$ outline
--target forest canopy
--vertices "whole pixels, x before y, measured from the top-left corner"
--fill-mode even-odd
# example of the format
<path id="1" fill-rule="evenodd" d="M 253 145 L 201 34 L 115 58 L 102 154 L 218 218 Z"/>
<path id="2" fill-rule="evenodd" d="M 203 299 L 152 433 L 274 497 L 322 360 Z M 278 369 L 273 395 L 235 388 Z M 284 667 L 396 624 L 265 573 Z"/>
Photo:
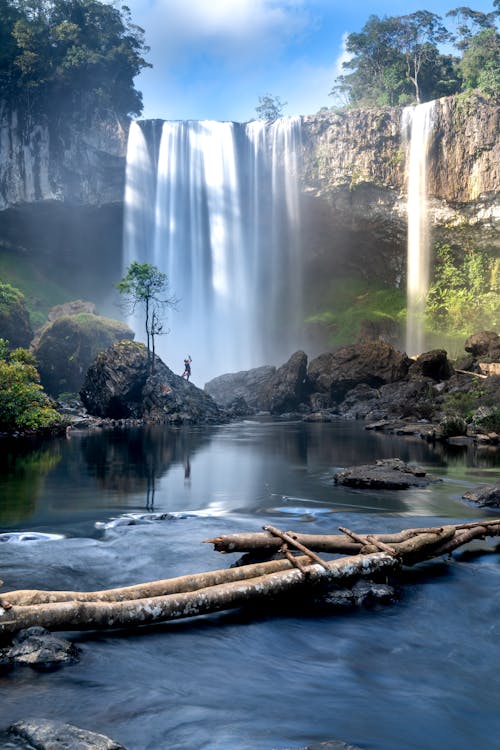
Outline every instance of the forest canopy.
<path id="1" fill-rule="evenodd" d="M 143 68 L 149 66 L 143 56 L 149 49 L 145 46 L 143 29 L 131 23 L 130 11 L 125 5 L 119 9 L 113 5 L 97 0 L 0 0 L 0 99 L 12 107 L 21 108 L 29 114 L 67 115 L 72 112 L 85 119 L 110 110 L 119 115 L 139 115 L 142 110 L 142 95 L 134 87 L 133 80 Z"/>
<path id="2" fill-rule="evenodd" d="M 447 12 L 445 20 L 433 13 L 423 10 L 403 16 L 387 17 L 370 16 L 360 32 L 348 34 L 345 50 L 349 58 L 342 66 L 346 72 L 338 77 L 331 93 L 350 106 L 392 106 L 419 103 L 473 89 L 479 89 L 489 96 L 496 97 L 500 96 L 500 36 L 496 26 L 500 11 L 500 0 L 494 0 L 492 12 L 485 13 L 463 6 Z"/>

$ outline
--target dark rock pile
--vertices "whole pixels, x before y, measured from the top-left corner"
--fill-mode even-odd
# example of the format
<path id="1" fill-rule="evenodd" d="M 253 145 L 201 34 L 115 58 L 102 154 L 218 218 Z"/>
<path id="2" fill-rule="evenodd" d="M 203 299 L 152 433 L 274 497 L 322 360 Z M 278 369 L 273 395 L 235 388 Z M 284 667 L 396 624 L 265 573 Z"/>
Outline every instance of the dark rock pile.
<path id="1" fill-rule="evenodd" d="M 156 356 L 154 374 L 149 374 L 147 350 L 143 344 L 130 341 L 120 341 L 99 355 L 88 371 L 80 394 L 83 403 L 90 415 L 117 420 L 126 419 L 141 419 L 149 421 L 176 424 L 216 423 L 224 421 L 224 416 L 214 400 L 205 392 L 174 373 Z"/>
<path id="2" fill-rule="evenodd" d="M 422 354 L 413 361 L 384 340 L 362 342 L 319 355 L 308 364 L 304 352 L 296 352 L 283 366 L 272 372 L 272 368 L 260 368 L 243 373 L 221 376 L 206 384 L 205 388 L 223 408 L 237 400 L 237 411 L 233 410 L 231 416 L 249 415 L 260 409 L 276 415 L 292 415 L 310 421 L 330 421 L 336 417 L 367 420 L 367 427 L 402 434 L 417 434 L 430 440 L 441 439 L 457 443 L 473 439 L 481 443 L 499 444 L 500 376 L 491 371 L 487 378 L 478 368 L 465 371 L 453 366 L 444 350 L 436 349 Z M 487 355 L 500 359 L 496 349 L 500 337 L 490 331 L 469 338 L 466 345 L 477 358 Z"/>

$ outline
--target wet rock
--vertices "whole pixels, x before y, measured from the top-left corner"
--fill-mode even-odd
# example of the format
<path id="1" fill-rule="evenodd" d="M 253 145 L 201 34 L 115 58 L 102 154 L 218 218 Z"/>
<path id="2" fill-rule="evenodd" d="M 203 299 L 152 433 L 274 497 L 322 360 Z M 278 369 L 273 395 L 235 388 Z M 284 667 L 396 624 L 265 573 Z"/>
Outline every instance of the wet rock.
<path id="1" fill-rule="evenodd" d="M 296 351 L 285 364 L 278 368 L 263 392 L 263 401 L 267 409 L 273 414 L 283 414 L 296 410 L 304 399 L 306 394 L 307 362 L 307 355 L 302 351 Z"/>
<path id="2" fill-rule="evenodd" d="M 376 388 L 361 384 L 348 392 L 338 407 L 339 413 L 347 418 L 361 418 L 373 421 L 401 419 L 427 419 L 433 416 L 435 410 L 436 394 L 428 379 L 419 379 L 415 378 L 382 385 Z"/>
<path id="3" fill-rule="evenodd" d="M 334 483 L 357 488 L 380 489 L 406 489 L 410 487 L 423 487 L 438 480 L 428 476 L 422 468 L 408 465 L 399 458 L 379 460 L 374 464 L 349 467 L 335 474 Z"/>
<path id="4" fill-rule="evenodd" d="M 264 393 L 276 372 L 276 368 L 272 366 L 264 366 L 244 371 L 225 374 L 217 377 L 205 384 L 205 390 L 215 401 L 218 405 L 229 410 L 234 403 L 244 401 L 249 409 L 264 410 L 266 406 Z"/>
<path id="5" fill-rule="evenodd" d="M 82 401 L 89 413 L 96 416 L 118 420 L 127 419 L 143 419 L 149 421 L 177 424 L 192 424 L 224 422 L 224 417 L 215 402 L 208 394 L 174 373 L 157 356 L 155 360 L 155 373 L 148 375 L 147 349 L 143 344 L 129 341 L 121 341 L 100 354 L 88 371 L 80 394 Z"/>
<path id="6" fill-rule="evenodd" d="M 482 485 L 463 494 L 463 498 L 471 501 L 483 507 L 500 507 L 500 482 L 493 485 Z"/>
<path id="7" fill-rule="evenodd" d="M 321 354 L 310 363 L 308 371 L 308 378 L 310 387 L 313 392 L 328 393 L 335 404 L 341 402 L 349 391 L 361 384 L 376 387 L 401 380 L 406 377 L 411 363 L 407 355 L 396 350 L 389 344 L 383 341 L 366 341 L 355 345 L 343 347 L 333 352 Z"/>
<path id="8" fill-rule="evenodd" d="M 78 392 L 82 386 L 87 370 L 100 352 L 106 350 L 115 342 L 126 339 L 130 340 L 134 339 L 134 333 L 125 323 L 96 315 L 89 312 L 80 312 L 90 304 L 78 301 L 52 310 L 53 320 L 42 330 L 33 345 L 33 351 L 38 362 L 41 381 L 48 393 L 55 396 L 61 393 Z"/>
<path id="9" fill-rule="evenodd" d="M 486 357 L 494 361 L 500 361 L 500 337 L 496 332 L 488 331 L 484 331 L 471 335 L 466 341 L 464 347 L 465 351 L 470 353 L 476 359 Z"/>
<path id="10" fill-rule="evenodd" d="M 440 349 L 436 349 L 420 354 L 417 358 L 411 365 L 409 369 L 409 377 L 427 377 L 437 381 L 447 380 L 453 375 L 453 368 L 447 357 L 447 351 Z"/>
<path id="11" fill-rule="evenodd" d="M 124 746 L 118 743 L 102 734 L 82 729 L 71 724 L 39 718 L 20 721 L 10 727 L 8 732 L 14 737 L 18 737 L 28 742 L 30 747 L 40 750 L 127 750 Z"/>
<path id="12" fill-rule="evenodd" d="M 357 746 L 353 746 L 347 743 L 340 740 L 331 740 L 329 741 L 321 742 L 306 746 L 303 750 L 363 750 Z"/>
<path id="13" fill-rule="evenodd" d="M 30 666 L 37 669 L 54 669 L 66 665 L 76 663 L 79 659 L 79 652 L 75 645 L 68 641 L 51 633 L 42 627 L 35 626 L 21 631 L 13 641 L 13 645 L 9 650 L 10 657 L 15 664 Z"/>
<path id="14" fill-rule="evenodd" d="M 395 588 L 387 584 L 383 584 L 368 580 L 360 580 L 352 587 L 352 592 L 354 600 L 356 606 L 372 607 L 378 604 L 385 605 L 392 604 L 397 600 L 398 596 Z"/>

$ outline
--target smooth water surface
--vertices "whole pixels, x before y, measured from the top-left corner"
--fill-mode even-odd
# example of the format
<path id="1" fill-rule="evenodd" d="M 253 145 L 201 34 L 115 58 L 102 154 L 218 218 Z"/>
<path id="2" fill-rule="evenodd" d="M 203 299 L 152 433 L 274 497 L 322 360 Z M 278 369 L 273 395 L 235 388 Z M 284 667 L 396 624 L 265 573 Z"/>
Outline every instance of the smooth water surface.
<path id="1" fill-rule="evenodd" d="M 328 616 L 297 612 L 276 617 L 259 612 L 237 611 L 125 634 L 68 634 L 82 648 L 81 663 L 48 674 L 21 668 L 0 677 L 0 730 L 20 719 L 34 716 L 60 719 L 107 734 L 131 750 L 285 750 L 336 739 L 371 750 L 499 750 L 500 706 L 498 675 L 500 664 L 500 552 L 492 540 L 472 545 L 449 561 L 439 560 L 409 571 L 401 600 L 391 607 Z M 345 525 L 359 532 L 377 532 L 495 515 L 493 511 L 479 510 L 460 500 L 465 489 L 499 478 L 499 452 L 436 449 L 420 440 L 369 433 L 358 423 L 313 424 L 252 421 L 217 427 L 168 430 L 164 428 L 79 434 L 32 448 L 4 443 L 0 460 L 0 551 L 0 573 L 5 590 L 26 587 L 96 589 L 229 566 L 237 556 L 216 554 L 204 539 L 233 531 L 259 530 L 265 523 L 299 531 L 328 534 Z M 394 455 L 419 464 L 442 481 L 422 490 L 371 492 L 350 490 L 333 484 L 336 469 Z M 45 541 L 15 541 L 17 532 L 61 535 Z M 150 512 L 171 514 L 167 520 L 126 524 Z"/>

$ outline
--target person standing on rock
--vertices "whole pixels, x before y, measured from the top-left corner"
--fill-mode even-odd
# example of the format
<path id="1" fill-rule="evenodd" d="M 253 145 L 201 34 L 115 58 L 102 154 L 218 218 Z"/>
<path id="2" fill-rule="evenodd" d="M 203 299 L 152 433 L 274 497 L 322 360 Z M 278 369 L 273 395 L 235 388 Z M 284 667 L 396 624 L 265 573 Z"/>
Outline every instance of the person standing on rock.
<path id="1" fill-rule="evenodd" d="M 182 377 L 189 381 L 189 380 L 191 373 L 191 364 L 192 360 L 189 354 L 184 360 L 184 366 L 185 368 Z"/>

